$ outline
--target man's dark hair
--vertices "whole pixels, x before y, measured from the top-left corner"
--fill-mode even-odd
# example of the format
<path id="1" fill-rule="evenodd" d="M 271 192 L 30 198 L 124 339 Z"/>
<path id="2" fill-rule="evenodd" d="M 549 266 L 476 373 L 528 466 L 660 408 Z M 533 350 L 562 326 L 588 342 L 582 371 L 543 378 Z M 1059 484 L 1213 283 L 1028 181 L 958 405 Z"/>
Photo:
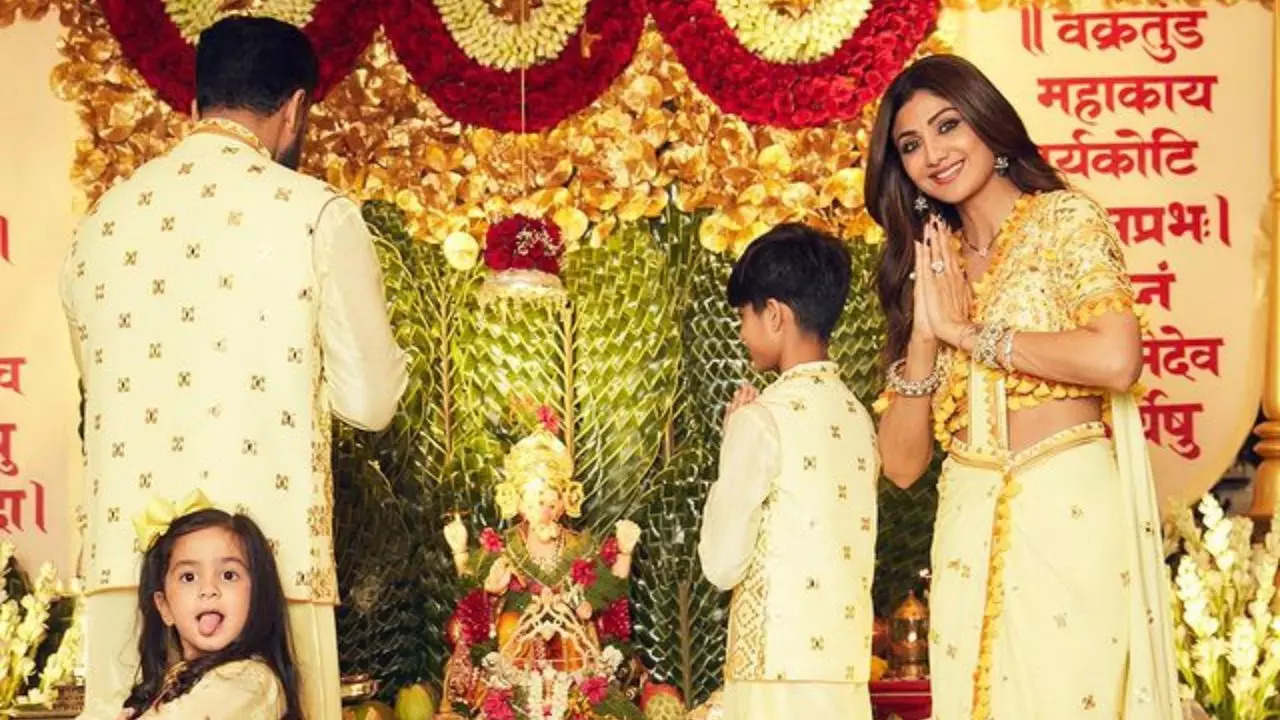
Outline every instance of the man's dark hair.
<path id="1" fill-rule="evenodd" d="M 846 303 L 851 281 L 851 255 L 842 242 L 827 234 L 799 223 L 785 223 L 777 226 L 752 242 L 733 268 L 727 287 L 727 300 L 734 309 L 750 305 L 759 313 L 770 298 L 788 306 L 800 327 L 819 336 L 824 341 L 829 340 Z"/>
<path id="2" fill-rule="evenodd" d="M 301 88 L 309 97 L 314 93 L 318 79 L 318 60 L 310 41 L 302 31 L 290 24 L 272 18 L 233 16 L 219 21 L 200 34 L 196 54 L 196 101 L 199 112 L 221 109 L 248 110 L 263 116 L 275 113 Z"/>

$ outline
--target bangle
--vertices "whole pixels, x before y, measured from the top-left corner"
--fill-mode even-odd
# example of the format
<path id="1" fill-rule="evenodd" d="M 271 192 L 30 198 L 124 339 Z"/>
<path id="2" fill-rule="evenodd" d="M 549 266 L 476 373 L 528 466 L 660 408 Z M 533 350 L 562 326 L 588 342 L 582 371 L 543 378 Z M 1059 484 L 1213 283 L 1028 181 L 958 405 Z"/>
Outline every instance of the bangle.
<path id="1" fill-rule="evenodd" d="M 930 374 L 923 379 L 914 381 L 905 379 L 901 373 L 906 363 L 906 358 L 897 360 L 889 367 L 887 375 L 887 385 L 890 390 L 901 396 L 911 398 L 926 397 L 932 394 L 941 386 L 943 361 L 941 353 L 936 357 L 934 367 Z"/>
<path id="2" fill-rule="evenodd" d="M 1009 373 L 1014 373 L 1015 369 L 1013 363 L 1013 353 L 1014 349 L 1013 344 L 1016 331 L 1011 329 L 1006 332 L 1003 341 L 1003 348 L 1000 360 L 1000 365 Z"/>
<path id="3" fill-rule="evenodd" d="M 1000 369 L 999 359 L 1001 341 L 1006 332 L 1006 326 L 994 323 L 980 326 L 972 355 L 973 359 L 981 364 L 993 369 Z"/>

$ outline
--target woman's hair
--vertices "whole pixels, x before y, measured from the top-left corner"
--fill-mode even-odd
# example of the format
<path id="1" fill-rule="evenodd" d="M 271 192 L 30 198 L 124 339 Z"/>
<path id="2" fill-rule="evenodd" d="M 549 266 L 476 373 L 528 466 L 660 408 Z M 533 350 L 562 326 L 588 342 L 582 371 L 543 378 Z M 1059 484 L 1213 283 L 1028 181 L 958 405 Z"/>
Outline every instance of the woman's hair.
<path id="1" fill-rule="evenodd" d="M 1015 109 L 986 76 L 971 63 L 957 56 L 944 54 L 923 58 L 904 70 L 892 82 L 883 97 L 871 135 L 864 192 L 868 213 L 885 230 L 887 238 L 877 275 L 877 291 L 887 320 L 888 338 L 881 360 L 887 364 L 903 356 L 910 336 L 913 316 L 912 285 L 909 277 L 914 265 L 914 241 L 922 236 L 927 215 L 913 209 L 919 191 L 905 171 L 892 131 L 896 116 L 917 92 L 926 91 L 946 99 L 956 108 L 994 155 L 1008 158 L 1008 169 L 1003 174 L 1025 194 L 1066 189 L 1067 185 L 1061 176 L 1040 154 Z M 931 211 L 939 215 L 954 229 L 962 225 L 956 208 L 929 198 Z"/>
<path id="2" fill-rule="evenodd" d="M 286 702 L 285 720 L 303 720 L 299 697 L 299 678 L 290 647 L 286 602 L 271 547 L 259 527 L 247 516 L 208 508 L 179 517 L 145 554 L 139 583 L 138 602 L 143 622 L 138 644 L 140 662 L 139 677 L 123 707 L 141 715 L 159 700 L 168 702 L 190 691 L 207 672 L 221 665 L 255 658 L 267 664 L 281 682 Z M 181 645 L 175 629 L 166 626 L 156 605 L 154 594 L 163 591 L 174 547 L 181 537 L 208 528 L 221 528 L 236 536 L 240 544 L 251 580 L 250 600 L 246 622 L 239 636 L 222 650 L 205 655 L 187 664 L 169 687 L 165 687 L 171 649 Z"/>

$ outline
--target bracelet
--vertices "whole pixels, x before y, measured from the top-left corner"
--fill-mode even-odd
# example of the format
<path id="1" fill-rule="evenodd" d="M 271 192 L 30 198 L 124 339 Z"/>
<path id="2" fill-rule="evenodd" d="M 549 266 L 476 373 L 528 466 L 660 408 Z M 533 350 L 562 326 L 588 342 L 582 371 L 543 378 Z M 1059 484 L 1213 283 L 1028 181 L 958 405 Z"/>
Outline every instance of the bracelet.
<path id="1" fill-rule="evenodd" d="M 1006 332 L 1006 326 L 994 323 L 981 326 L 975 344 L 972 356 L 979 363 L 993 369 L 1000 369 L 999 359 L 1001 342 Z"/>
<path id="2" fill-rule="evenodd" d="M 1006 333 L 1003 340 L 1003 349 L 999 364 L 1009 373 L 1014 373 L 1013 356 L 1014 349 L 1013 344 L 1016 331 L 1010 328 Z"/>
<path id="3" fill-rule="evenodd" d="M 906 363 L 906 358 L 897 360 L 889 367 L 887 375 L 887 385 L 890 390 L 903 397 L 914 398 L 931 396 L 940 386 L 942 381 L 942 369 L 943 363 L 941 353 L 936 358 L 934 367 L 929 375 L 922 379 L 914 381 L 903 378 L 901 372 Z"/>

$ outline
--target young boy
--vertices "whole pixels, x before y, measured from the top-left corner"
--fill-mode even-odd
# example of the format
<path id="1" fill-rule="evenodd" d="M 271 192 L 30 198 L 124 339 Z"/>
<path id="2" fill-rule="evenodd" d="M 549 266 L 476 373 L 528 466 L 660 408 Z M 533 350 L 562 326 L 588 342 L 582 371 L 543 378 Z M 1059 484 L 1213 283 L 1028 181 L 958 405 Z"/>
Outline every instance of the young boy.
<path id="1" fill-rule="evenodd" d="M 879 469 L 873 420 L 840 379 L 838 367 L 828 359 L 828 342 L 850 291 L 851 256 L 838 240 L 802 225 L 785 223 L 753 242 L 733 268 L 726 293 L 741 319 L 740 335 L 756 370 L 781 372 L 777 380 L 760 394 L 747 385 L 738 390 L 727 409 L 718 477 L 707 498 L 699 549 L 704 574 L 717 588 L 733 590 L 725 671 L 724 720 L 871 720 L 868 684 L 873 614 L 871 591 L 876 533 L 876 486 Z"/>

